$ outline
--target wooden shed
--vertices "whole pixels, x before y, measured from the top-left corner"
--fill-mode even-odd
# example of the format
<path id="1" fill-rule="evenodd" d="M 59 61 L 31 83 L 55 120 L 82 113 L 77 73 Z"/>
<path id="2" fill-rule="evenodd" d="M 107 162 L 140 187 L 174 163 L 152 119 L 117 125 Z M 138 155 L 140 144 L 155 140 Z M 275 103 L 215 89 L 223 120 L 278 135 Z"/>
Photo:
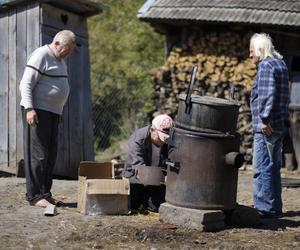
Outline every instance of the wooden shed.
<path id="1" fill-rule="evenodd" d="M 54 171 L 55 175 L 71 178 L 77 178 L 80 160 L 94 160 L 93 143 L 93 127 L 91 101 L 89 55 L 87 21 L 87 17 L 101 12 L 101 7 L 91 1 L 79 0 L 36 0 L 32 1 L 24 0 L 0 0 L 0 74 L 1 78 L 0 99 L 0 115 L 1 119 L 0 128 L 0 165 L 2 170 L 18 170 L 22 166 L 23 152 L 23 139 L 20 103 L 19 83 L 24 71 L 28 56 L 38 47 L 50 43 L 57 32 L 64 29 L 72 30 L 76 35 L 77 46 L 72 56 L 67 59 L 68 71 L 69 71 L 70 95 L 63 114 L 63 122 L 60 126 L 58 156 Z"/>
<path id="2" fill-rule="evenodd" d="M 300 2 L 296 0 L 273 0 L 267 1 L 253 0 L 249 1 L 239 0 L 225 0 L 221 1 L 217 0 L 148 0 L 139 11 L 138 16 L 140 20 L 148 22 L 158 31 L 166 35 L 167 51 L 175 44 L 186 42 L 191 32 L 196 27 L 199 29 L 208 27 L 212 30 L 218 30 L 215 25 L 220 26 L 226 30 L 239 29 L 253 29 L 257 31 L 267 32 L 275 35 L 275 41 L 279 40 L 278 37 L 285 40 L 285 44 L 278 44 L 288 54 L 296 52 L 299 56 L 299 50 L 295 38 L 299 39 L 298 33 L 300 26 Z M 291 38 L 292 40 L 285 38 Z"/>
<path id="3" fill-rule="evenodd" d="M 206 89 L 208 94 L 224 98 L 228 92 L 222 90 L 232 83 L 236 85 L 238 89 L 239 98 L 242 103 L 242 114 L 239 120 L 239 131 L 242 135 L 242 151 L 246 156 L 246 161 L 251 163 L 252 145 L 251 114 L 249 107 L 249 100 L 251 85 L 255 75 L 255 67 L 251 68 L 248 63 L 249 47 L 249 36 L 255 32 L 264 32 L 270 34 L 278 51 L 283 55 L 289 69 L 292 86 L 300 85 L 300 0 L 272 0 L 268 1 L 254 0 L 249 1 L 237 0 L 148 0 L 139 11 L 138 16 L 140 20 L 150 23 L 156 31 L 165 35 L 165 54 L 166 62 L 154 76 L 156 95 L 160 97 L 156 102 L 157 111 L 164 113 L 176 113 L 179 93 L 184 91 L 188 83 L 191 65 L 197 64 L 198 68 L 196 84 Z M 300 146 L 297 146 L 296 152 L 299 164 L 300 160 Z M 299 132 L 293 130 L 294 134 L 299 136 Z"/>

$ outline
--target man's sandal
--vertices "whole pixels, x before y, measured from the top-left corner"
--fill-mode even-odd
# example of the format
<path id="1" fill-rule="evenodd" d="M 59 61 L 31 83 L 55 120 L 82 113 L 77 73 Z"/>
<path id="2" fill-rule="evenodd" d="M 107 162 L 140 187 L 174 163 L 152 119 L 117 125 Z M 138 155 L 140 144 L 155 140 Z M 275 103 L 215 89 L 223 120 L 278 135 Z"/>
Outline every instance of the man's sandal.
<path id="1" fill-rule="evenodd" d="M 52 204 L 58 207 L 59 207 L 66 205 L 61 201 L 55 199 L 51 197 L 46 198 L 47 201 Z"/>

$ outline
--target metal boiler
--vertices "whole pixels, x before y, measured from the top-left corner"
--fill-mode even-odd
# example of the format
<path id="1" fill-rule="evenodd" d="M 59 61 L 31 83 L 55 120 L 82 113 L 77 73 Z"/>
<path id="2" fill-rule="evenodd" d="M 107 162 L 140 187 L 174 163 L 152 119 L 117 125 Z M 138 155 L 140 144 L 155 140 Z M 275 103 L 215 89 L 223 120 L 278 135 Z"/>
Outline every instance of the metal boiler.
<path id="1" fill-rule="evenodd" d="M 244 163 L 244 159 L 243 155 L 239 153 L 240 141 L 240 136 L 236 131 L 239 104 L 234 100 L 228 100 L 204 96 L 191 95 L 191 91 L 194 78 L 195 70 L 193 70 L 192 78 L 187 95 L 180 95 L 179 112 L 174 126 L 170 133 L 169 143 L 174 146 L 169 155 L 168 168 L 166 187 L 166 201 L 170 204 L 181 207 L 208 210 L 225 210 L 234 209 L 236 205 L 238 170 Z"/>

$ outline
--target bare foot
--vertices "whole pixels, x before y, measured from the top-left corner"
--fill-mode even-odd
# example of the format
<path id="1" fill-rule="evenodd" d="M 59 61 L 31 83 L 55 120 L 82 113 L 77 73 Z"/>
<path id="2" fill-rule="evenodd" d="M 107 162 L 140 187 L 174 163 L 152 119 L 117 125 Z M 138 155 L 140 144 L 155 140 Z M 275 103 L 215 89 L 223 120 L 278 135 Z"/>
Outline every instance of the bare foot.
<path id="1" fill-rule="evenodd" d="M 46 199 L 42 199 L 38 201 L 33 205 L 35 206 L 45 208 L 52 203 L 48 202 Z"/>

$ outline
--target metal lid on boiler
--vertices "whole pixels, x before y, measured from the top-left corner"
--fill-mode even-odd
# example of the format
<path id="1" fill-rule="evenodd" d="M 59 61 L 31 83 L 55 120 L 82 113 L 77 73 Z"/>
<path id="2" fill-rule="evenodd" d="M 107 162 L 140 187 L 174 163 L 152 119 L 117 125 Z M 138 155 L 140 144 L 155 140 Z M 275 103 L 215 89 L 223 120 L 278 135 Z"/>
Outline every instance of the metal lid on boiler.
<path id="1" fill-rule="evenodd" d="M 223 106 L 240 106 L 240 104 L 238 101 L 234 100 L 230 100 L 219 98 L 214 97 L 210 96 L 203 96 L 192 94 L 191 97 L 191 102 L 194 103 L 204 104 L 208 105 Z M 180 94 L 179 97 L 180 100 L 186 100 L 186 94 Z"/>

